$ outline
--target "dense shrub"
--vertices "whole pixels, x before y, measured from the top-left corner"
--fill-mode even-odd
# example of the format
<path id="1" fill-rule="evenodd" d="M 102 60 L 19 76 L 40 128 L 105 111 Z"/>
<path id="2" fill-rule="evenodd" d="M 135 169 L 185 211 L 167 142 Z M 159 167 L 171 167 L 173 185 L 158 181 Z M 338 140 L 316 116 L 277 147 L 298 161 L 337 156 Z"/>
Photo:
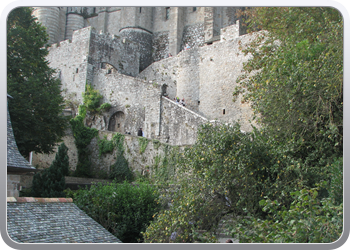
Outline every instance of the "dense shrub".
<path id="1" fill-rule="evenodd" d="M 178 179 L 179 190 L 173 194 L 170 209 L 160 212 L 144 233 L 145 242 L 196 242 L 196 231 L 205 229 L 209 234 L 215 232 L 218 222 L 226 215 L 230 213 L 243 217 L 248 215 L 258 221 L 270 220 L 271 211 L 262 209 L 260 201 L 265 198 L 279 205 L 273 211 L 271 215 L 280 217 L 272 222 L 281 221 L 285 218 L 284 222 L 296 215 L 295 211 L 300 209 L 295 196 L 299 190 L 312 190 L 319 187 L 319 195 L 314 197 L 314 201 L 325 205 L 317 207 L 318 212 L 309 213 L 310 219 L 321 223 L 315 214 L 331 210 L 340 213 L 339 207 L 332 210 L 330 202 L 333 195 L 341 200 L 341 171 L 342 159 L 335 161 L 331 171 L 328 163 L 332 160 L 315 162 L 303 157 L 298 158 L 298 152 L 303 149 L 303 140 L 291 140 L 280 144 L 262 130 L 255 129 L 250 133 L 242 132 L 238 124 L 232 126 L 226 125 L 219 125 L 215 126 L 208 124 L 199 129 L 197 142 L 177 158 L 176 175 Z M 341 216 L 335 216 L 323 217 L 322 221 L 329 224 L 334 219 L 341 223 Z M 205 242 L 215 242 L 216 238 L 206 237 Z M 333 238 L 339 231 L 336 225 L 333 236 L 327 239 Z M 327 185 L 317 186 L 317 184 L 329 180 Z M 241 230 L 251 230 L 246 223 Z M 329 171 L 334 173 L 333 178 L 329 179 Z M 170 236 L 176 234 L 173 241 Z M 329 191 L 335 194 L 328 196 Z M 319 240 L 317 235 L 314 241 Z M 290 215 L 285 215 L 287 210 Z M 271 225 L 271 230 L 276 228 Z M 283 227 L 287 225 L 279 225 Z"/>
<path id="2" fill-rule="evenodd" d="M 118 151 L 116 157 L 116 161 L 111 167 L 109 175 L 109 178 L 117 181 L 118 182 L 129 181 L 133 180 L 133 174 L 129 167 L 128 161 L 127 160 L 124 156 L 122 152 Z"/>
<path id="3" fill-rule="evenodd" d="M 42 171 L 34 175 L 32 183 L 31 194 L 34 197 L 64 197 L 65 195 L 63 191 L 65 188 L 65 175 L 68 175 L 69 167 L 69 159 L 67 153 L 68 149 L 63 142 L 59 147 L 56 155 L 54 160 L 49 168 Z"/>
<path id="4" fill-rule="evenodd" d="M 95 112 L 99 111 L 100 106 L 100 102 L 103 97 L 99 92 L 99 91 L 94 89 L 90 84 L 86 84 L 86 89 L 84 93 L 82 94 L 83 98 L 84 104 L 88 111 Z"/>
<path id="5" fill-rule="evenodd" d="M 343 227 L 343 203 L 337 206 L 333 204 L 331 198 L 317 199 L 318 193 L 316 188 L 311 189 L 303 189 L 299 191 L 290 193 L 294 199 L 289 209 L 280 208 L 280 204 L 276 201 L 272 201 L 269 199 L 260 200 L 260 204 L 263 208 L 263 210 L 269 212 L 269 218 L 264 220 L 255 217 L 239 220 L 232 230 L 232 234 L 239 234 L 239 238 L 240 242 L 245 243 L 259 242 L 260 243 L 329 243 L 338 240 L 342 233 Z M 322 185 L 326 185 L 325 181 Z"/>
<path id="6" fill-rule="evenodd" d="M 152 186 L 140 183 L 134 185 L 126 182 L 119 184 L 114 182 L 114 183 L 93 185 L 90 189 L 84 189 L 73 192 L 74 191 L 68 191 L 68 195 L 73 198 L 75 204 L 84 211 L 91 217 L 123 242 L 125 243 L 142 242 L 143 240 L 140 232 L 146 229 L 152 219 L 154 214 L 159 211 L 159 205 L 156 200 L 158 196 L 157 190 Z"/>

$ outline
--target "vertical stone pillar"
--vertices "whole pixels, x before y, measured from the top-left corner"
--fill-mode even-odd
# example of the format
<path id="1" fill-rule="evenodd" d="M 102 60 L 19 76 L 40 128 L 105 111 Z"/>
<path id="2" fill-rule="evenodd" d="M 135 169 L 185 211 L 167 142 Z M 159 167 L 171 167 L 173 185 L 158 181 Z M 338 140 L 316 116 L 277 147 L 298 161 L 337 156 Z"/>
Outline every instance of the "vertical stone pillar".
<path id="1" fill-rule="evenodd" d="M 180 49 L 182 39 L 185 17 L 185 7 L 171 7 L 170 10 L 170 16 L 169 21 L 171 22 L 169 26 L 169 52 L 173 55 L 175 55 L 183 49 L 181 47 Z"/>
<path id="2" fill-rule="evenodd" d="M 206 42 L 210 40 L 214 37 L 214 7 L 205 7 L 204 14 L 204 31 L 205 39 L 204 41 Z"/>
<path id="3" fill-rule="evenodd" d="M 103 9 L 102 11 L 98 13 L 98 25 L 97 30 L 99 31 L 103 31 L 101 32 L 105 33 L 107 29 L 107 20 L 108 14 L 106 10 L 107 9 Z"/>

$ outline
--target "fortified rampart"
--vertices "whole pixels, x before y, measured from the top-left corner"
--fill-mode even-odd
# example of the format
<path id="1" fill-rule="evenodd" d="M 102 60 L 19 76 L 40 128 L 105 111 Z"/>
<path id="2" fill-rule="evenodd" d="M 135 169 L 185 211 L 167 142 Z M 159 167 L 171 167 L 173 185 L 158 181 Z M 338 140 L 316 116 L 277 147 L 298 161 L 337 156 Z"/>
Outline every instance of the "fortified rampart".
<path id="1" fill-rule="evenodd" d="M 243 63 L 247 61 L 249 57 L 244 55 L 239 49 L 241 45 L 246 44 L 254 38 L 254 34 L 239 36 L 239 23 L 222 29 L 220 40 L 210 45 L 192 48 L 189 50 L 180 52 L 178 55 L 156 62 L 151 65 L 137 76 L 139 78 L 167 85 L 167 93 L 172 100 L 177 96 L 181 99 L 184 98 L 187 107 L 210 120 L 218 120 L 227 123 L 234 123 L 240 120 L 241 125 L 243 130 L 250 132 L 251 128 L 249 120 L 252 120 L 253 114 L 248 103 L 243 103 L 239 100 L 234 103 L 232 94 L 237 85 L 236 81 L 243 68 Z"/>
<path id="2" fill-rule="evenodd" d="M 52 44 L 47 57 L 51 67 L 57 70 L 57 75 L 62 84 L 63 95 L 68 99 L 80 102 L 82 101 L 82 94 L 85 90 L 85 84 L 93 82 L 93 72 L 102 68 L 107 64 L 111 65 L 114 69 L 123 74 L 136 76 L 138 73 L 139 57 L 138 44 L 132 42 L 113 35 L 103 34 L 98 34 L 90 27 L 74 31 L 72 41 L 68 40 L 63 41 L 57 44 Z"/>
<path id="3" fill-rule="evenodd" d="M 106 134 L 109 139 L 115 131 L 126 135 L 126 142 L 129 148 L 137 148 L 137 130 L 142 127 L 146 138 L 175 146 L 191 145 L 196 142 L 198 128 L 206 122 L 240 123 L 243 131 L 251 131 L 250 121 L 253 114 L 248 104 L 232 100 L 237 78 L 241 73 L 243 65 L 248 59 L 240 50 L 240 46 L 249 42 L 254 35 L 243 35 L 235 14 L 238 8 L 204 7 L 168 7 L 62 7 L 58 8 L 52 7 L 47 9 L 37 8 L 36 12 L 43 20 L 47 13 L 54 12 L 54 17 L 60 24 L 57 28 L 52 20 L 49 24 L 48 30 L 57 30 L 57 35 L 49 39 L 56 40 L 64 36 L 69 37 L 72 29 L 71 40 L 66 40 L 52 45 L 47 58 L 51 67 L 57 69 L 57 75 L 62 83 L 63 94 L 72 109 L 72 116 L 76 113 L 78 104 L 82 104 L 82 95 L 88 83 L 103 96 L 102 102 L 111 104 L 111 109 L 102 113 L 87 113 L 85 125 L 99 130 L 100 136 Z M 90 157 L 94 168 L 106 171 L 115 159 L 113 155 L 97 158 L 97 139 L 93 139 L 90 146 L 92 153 Z M 150 164 L 154 153 L 145 153 L 142 160 L 129 154 L 126 157 L 134 170 L 139 170 Z M 68 144 L 71 169 L 75 170 L 77 155 L 72 135 L 68 133 L 64 140 Z M 36 155 L 33 164 L 38 164 L 42 167 L 48 167 L 54 156 Z M 174 97 L 185 98 L 186 107 L 181 106 L 173 101 Z M 62 13 L 66 14 L 67 25 L 62 29 Z M 188 43 L 192 48 L 183 52 L 181 48 Z M 85 28 L 75 30 L 71 27 L 81 27 L 83 18 Z M 167 57 L 170 51 L 173 57 Z M 68 16 L 71 21 L 68 26 Z"/>
<path id="4" fill-rule="evenodd" d="M 168 53 L 175 55 L 182 50 L 183 46 L 187 43 L 192 47 L 201 46 L 205 43 L 210 43 L 220 35 L 220 29 L 236 23 L 237 19 L 236 12 L 242 7 L 35 7 L 33 13 L 38 19 L 47 29 L 50 38 L 49 43 L 56 43 L 68 39 L 72 39 L 73 32 L 82 28 L 90 26 L 100 32 L 124 36 L 132 41 L 138 41 L 143 51 L 140 52 L 141 56 L 141 71 L 154 61 L 165 58 Z M 153 51 L 148 49 L 153 46 Z"/>

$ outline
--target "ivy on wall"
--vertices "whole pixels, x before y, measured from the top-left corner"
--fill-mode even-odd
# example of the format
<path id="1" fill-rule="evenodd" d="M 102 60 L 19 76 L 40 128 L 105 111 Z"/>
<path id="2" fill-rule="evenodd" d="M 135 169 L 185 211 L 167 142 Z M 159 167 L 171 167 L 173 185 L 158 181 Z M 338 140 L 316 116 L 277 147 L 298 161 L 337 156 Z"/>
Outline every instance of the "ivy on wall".
<path id="1" fill-rule="evenodd" d="M 79 115 L 71 119 L 70 122 L 78 153 L 78 161 L 75 172 L 74 171 L 74 176 L 81 177 L 92 177 L 91 167 L 91 163 L 89 159 L 90 152 L 87 147 L 90 143 L 92 139 L 98 135 L 98 130 L 93 128 L 86 127 L 84 124 L 84 120 L 86 115 L 86 107 L 82 105 L 79 108 Z"/>
<path id="2" fill-rule="evenodd" d="M 110 142 L 107 138 L 107 135 L 105 135 L 103 139 L 99 139 L 98 141 L 99 151 L 99 156 L 101 157 L 103 154 L 112 153 L 114 149 L 116 149 L 123 153 L 124 151 L 124 140 L 125 136 L 120 133 L 116 132 L 112 137 L 112 139 Z"/>
<path id="3" fill-rule="evenodd" d="M 176 164 L 181 156 L 180 152 L 180 148 L 177 146 L 163 145 L 164 147 L 164 156 L 162 157 L 158 155 L 157 154 L 154 158 L 154 162 L 152 172 L 152 177 L 153 181 L 157 184 L 166 184 L 164 185 L 170 184 L 176 182 Z"/>
<path id="4" fill-rule="evenodd" d="M 99 158 L 104 154 L 113 153 L 114 150 L 116 150 L 116 162 L 110 167 L 110 171 L 108 177 L 109 178 L 117 181 L 118 182 L 129 181 L 133 181 L 133 174 L 129 167 L 129 164 L 127 160 L 124 156 L 124 142 L 125 136 L 118 132 L 112 135 L 112 140 L 109 141 L 105 135 L 103 139 L 98 139 L 99 153 Z"/>
<path id="5" fill-rule="evenodd" d="M 138 139 L 139 143 L 139 150 L 140 154 L 144 153 L 146 148 L 147 148 L 149 141 L 148 139 L 143 137 L 139 137 Z"/>

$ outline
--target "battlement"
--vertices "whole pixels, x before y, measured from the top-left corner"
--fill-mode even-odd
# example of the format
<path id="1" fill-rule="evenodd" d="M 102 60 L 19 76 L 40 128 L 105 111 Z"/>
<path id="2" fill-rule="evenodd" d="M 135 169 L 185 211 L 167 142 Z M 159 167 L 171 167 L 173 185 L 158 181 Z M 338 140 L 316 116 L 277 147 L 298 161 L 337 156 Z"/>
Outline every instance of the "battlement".
<path id="1" fill-rule="evenodd" d="M 243 130 L 249 131 L 249 123 L 252 113 L 248 106 L 239 102 L 232 103 L 232 93 L 236 85 L 236 80 L 249 56 L 244 55 L 239 48 L 250 40 L 252 35 L 242 35 L 239 20 L 234 18 L 234 8 L 201 7 L 196 9 L 183 7 L 135 7 L 97 8 L 83 7 L 67 9 L 62 8 L 38 9 L 42 12 L 71 15 L 69 32 L 67 26 L 65 31 L 71 38 L 52 44 L 47 57 L 51 67 L 57 69 L 57 77 L 61 80 L 64 97 L 73 104 L 82 102 L 82 94 L 85 90 L 86 84 L 92 85 L 103 97 L 103 102 L 112 105 L 105 113 L 86 118 L 86 125 L 102 131 L 135 132 L 140 127 L 144 128 L 147 137 L 177 145 L 181 145 L 194 143 L 196 136 L 195 132 L 200 124 L 211 122 L 235 123 L 239 119 Z M 186 107 L 176 105 L 172 100 L 175 96 L 185 100 Z M 180 123 L 176 121 L 177 117 L 184 121 L 184 127 L 177 127 Z M 81 19 L 84 18 L 83 28 L 72 29 L 82 25 Z M 191 48 L 187 50 L 182 49 L 187 43 Z M 166 92 L 170 100 L 162 97 Z M 90 17 L 83 17 L 86 12 Z M 167 57 L 170 52 L 173 57 Z"/>
<path id="2" fill-rule="evenodd" d="M 184 7 L 82 7 L 77 9 L 51 8 L 37 10 L 45 17 L 52 13 L 61 18 L 57 23 L 50 22 L 52 35 L 57 29 L 69 39 L 59 39 L 50 47 L 47 59 L 50 63 L 50 67 L 57 69 L 57 76 L 62 82 L 62 94 L 69 104 L 73 115 L 82 101 L 82 94 L 86 88 L 86 84 L 90 85 L 102 95 L 101 103 L 108 103 L 111 107 L 98 113 L 87 113 L 84 123 L 88 127 L 97 129 L 102 137 L 105 133 L 111 137 L 114 132 L 130 135 L 126 140 L 131 150 L 138 144 L 137 130 L 142 127 L 145 138 L 177 146 L 192 145 L 196 141 L 198 128 L 204 124 L 232 124 L 239 122 L 243 131 L 250 131 L 253 114 L 249 104 L 241 102 L 240 97 L 237 102 L 232 102 L 232 93 L 237 85 L 236 80 L 241 73 L 243 65 L 250 57 L 239 49 L 253 40 L 256 34 L 243 34 L 239 21 L 234 16 L 236 8 L 216 7 L 200 7 L 196 9 Z M 90 145 L 92 166 L 94 169 L 105 168 L 105 172 L 116 161 L 112 154 L 102 158 L 98 156 L 98 141 L 94 138 Z M 149 149 L 148 156 L 142 155 L 142 160 L 134 162 L 134 155 L 127 156 L 133 169 L 137 170 L 151 164 L 153 154 L 158 151 Z M 71 169 L 74 169 L 77 162 L 74 138 L 68 134 L 64 139 L 72 154 Z M 181 106 L 172 100 L 176 97 L 185 100 L 186 106 Z M 187 43 L 191 49 L 183 49 Z M 66 26 L 69 17 L 70 27 Z M 59 23 L 65 26 L 55 27 Z"/>

